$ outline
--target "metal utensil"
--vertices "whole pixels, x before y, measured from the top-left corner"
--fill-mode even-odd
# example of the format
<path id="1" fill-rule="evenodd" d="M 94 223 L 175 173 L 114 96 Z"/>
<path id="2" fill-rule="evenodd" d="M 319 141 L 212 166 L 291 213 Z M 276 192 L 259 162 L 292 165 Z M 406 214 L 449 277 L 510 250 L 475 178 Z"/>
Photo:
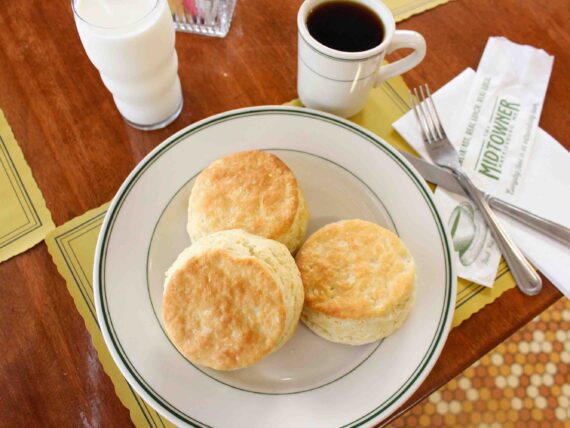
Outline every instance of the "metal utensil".
<path id="1" fill-rule="evenodd" d="M 410 96 L 412 108 L 421 130 L 422 137 L 431 158 L 439 166 L 449 170 L 454 175 L 465 192 L 480 211 L 512 273 L 520 290 L 527 295 L 537 295 L 542 288 L 542 281 L 540 277 L 498 222 L 497 218 L 482 194 L 461 167 L 457 151 L 449 141 L 442 126 L 430 93 L 429 87 L 425 84 L 425 94 L 422 86 L 413 90 Z"/>
<path id="2" fill-rule="evenodd" d="M 570 246 L 570 229 L 564 226 L 539 216 L 509 203 L 501 199 L 482 192 L 483 196 L 494 210 L 500 212 L 525 225 L 567 246 Z M 401 151 L 401 154 L 419 171 L 423 178 L 430 182 L 438 185 L 450 191 L 458 194 L 467 196 L 465 192 L 454 175 L 447 170 L 432 164 L 407 152 Z"/>

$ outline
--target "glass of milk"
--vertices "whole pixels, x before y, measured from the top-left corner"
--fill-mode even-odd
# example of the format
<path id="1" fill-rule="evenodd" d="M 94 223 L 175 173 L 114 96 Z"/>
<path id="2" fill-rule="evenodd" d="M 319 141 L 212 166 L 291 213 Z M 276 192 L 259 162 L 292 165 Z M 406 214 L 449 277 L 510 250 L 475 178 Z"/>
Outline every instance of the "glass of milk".
<path id="1" fill-rule="evenodd" d="M 170 10 L 166 0 L 72 0 L 72 6 L 79 35 L 88 57 L 99 71 L 103 82 L 112 94 L 119 111 L 128 124 L 138 129 L 147 130 L 159 129 L 169 124 L 179 115 L 182 108 L 183 100 L 180 82 L 178 75 L 178 61 L 175 49 L 175 32 Z"/>

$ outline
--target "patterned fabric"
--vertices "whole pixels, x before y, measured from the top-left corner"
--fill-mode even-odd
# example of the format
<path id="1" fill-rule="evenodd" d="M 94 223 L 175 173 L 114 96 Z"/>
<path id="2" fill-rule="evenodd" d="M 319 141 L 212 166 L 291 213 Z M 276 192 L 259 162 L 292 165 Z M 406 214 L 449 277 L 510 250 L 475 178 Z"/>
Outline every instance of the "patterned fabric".
<path id="1" fill-rule="evenodd" d="M 570 300 L 562 299 L 465 371 L 393 423 L 393 427 L 424 427 L 447 426 L 478 427 L 570 427 Z"/>

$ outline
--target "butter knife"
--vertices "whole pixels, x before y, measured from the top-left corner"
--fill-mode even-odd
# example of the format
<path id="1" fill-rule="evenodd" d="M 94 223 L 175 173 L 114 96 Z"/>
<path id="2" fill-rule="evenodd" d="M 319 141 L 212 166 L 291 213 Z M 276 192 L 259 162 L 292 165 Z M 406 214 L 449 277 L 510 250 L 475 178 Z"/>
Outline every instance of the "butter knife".
<path id="1" fill-rule="evenodd" d="M 498 198 L 494 197 L 482 192 L 484 197 L 492 208 L 533 229 L 565 245 L 570 247 L 570 229 L 566 227 L 536 215 L 528 211 L 515 206 Z M 452 174 L 443 169 L 415 156 L 403 151 L 399 151 L 419 172 L 425 180 L 440 186 L 454 193 L 465 195 L 463 189 Z"/>

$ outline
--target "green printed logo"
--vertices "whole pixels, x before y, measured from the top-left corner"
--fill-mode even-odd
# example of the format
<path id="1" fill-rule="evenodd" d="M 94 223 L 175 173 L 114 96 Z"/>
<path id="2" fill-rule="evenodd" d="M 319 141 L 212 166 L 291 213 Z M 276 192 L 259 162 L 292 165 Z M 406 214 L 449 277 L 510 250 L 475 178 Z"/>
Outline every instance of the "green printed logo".
<path id="1" fill-rule="evenodd" d="M 501 174 L 503 162 L 510 140 L 512 124 L 515 119 L 520 108 L 520 103 L 510 102 L 502 98 L 498 102 L 498 106 L 492 116 L 491 121 L 492 125 L 485 142 L 482 147 L 478 162 L 478 172 L 488 177 L 498 181 Z"/>

